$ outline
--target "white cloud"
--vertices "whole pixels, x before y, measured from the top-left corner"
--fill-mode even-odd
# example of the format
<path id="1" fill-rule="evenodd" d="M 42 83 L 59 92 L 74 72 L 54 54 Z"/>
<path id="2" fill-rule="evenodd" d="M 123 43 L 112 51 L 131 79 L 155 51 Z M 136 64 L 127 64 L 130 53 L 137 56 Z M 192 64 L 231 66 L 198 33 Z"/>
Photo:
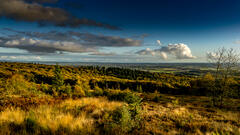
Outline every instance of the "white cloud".
<path id="1" fill-rule="evenodd" d="M 19 45 L 20 42 L 17 40 L 10 40 L 12 41 L 8 41 L 4 44 L 7 45 L 11 46 L 18 45 Z"/>
<path id="2" fill-rule="evenodd" d="M 163 52 L 160 52 L 159 55 L 165 60 L 168 58 L 167 53 Z"/>
<path id="3" fill-rule="evenodd" d="M 162 44 L 160 40 L 155 41 L 157 42 L 157 44 L 161 46 Z"/>
<path id="4" fill-rule="evenodd" d="M 43 59 L 39 56 L 0 56 L 0 60 L 40 60 Z"/>
<path id="5" fill-rule="evenodd" d="M 190 49 L 187 45 L 182 43 L 177 43 L 179 44 L 170 44 L 166 47 L 162 47 L 162 48 L 158 50 L 161 52 L 169 53 L 170 54 L 176 56 L 177 59 L 191 59 L 196 57 L 194 56 L 193 56 Z"/>
<path id="6" fill-rule="evenodd" d="M 168 54 L 174 56 L 175 56 L 176 59 L 191 59 L 196 58 L 196 57 L 192 55 L 191 49 L 185 44 L 181 43 L 177 43 L 179 44 L 169 44 L 168 46 L 164 46 L 158 49 L 152 50 L 150 48 L 144 49 L 146 50 L 141 50 L 137 52 L 136 53 L 136 54 L 143 55 L 148 55 L 159 56 L 163 59 L 167 59 L 168 58 Z"/>
<path id="7" fill-rule="evenodd" d="M 146 48 L 145 50 L 141 50 L 137 52 L 137 54 L 142 55 L 150 55 L 155 56 L 156 55 L 155 51 L 150 49 L 151 48 Z"/>

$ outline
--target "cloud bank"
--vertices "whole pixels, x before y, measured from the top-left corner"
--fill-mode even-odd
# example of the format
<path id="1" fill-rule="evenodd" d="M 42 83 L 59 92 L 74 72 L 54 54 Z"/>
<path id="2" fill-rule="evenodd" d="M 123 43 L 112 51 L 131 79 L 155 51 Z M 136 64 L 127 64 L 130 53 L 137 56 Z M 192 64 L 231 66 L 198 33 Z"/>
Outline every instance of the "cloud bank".
<path id="1" fill-rule="evenodd" d="M 1 45 L 0 45 L 1 47 L 12 48 L 16 48 L 26 50 L 29 52 L 34 53 L 54 53 L 57 51 L 77 52 L 79 53 L 86 52 L 93 52 L 98 51 L 94 48 L 90 48 L 83 46 L 83 45 L 72 42 L 62 41 L 63 42 L 57 41 L 40 40 L 29 38 L 21 38 L 19 39 L 7 40 Z"/>
<path id="2" fill-rule="evenodd" d="M 141 42 L 143 41 L 134 39 L 115 36 L 95 35 L 95 34 L 75 32 L 57 32 L 55 31 L 43 33 L 37 32 L 26 32 L 16 31 L 9 29 L 8 30 L 17 33 L 14 35 L 10 35 L 6 37 L 0 37 L 0 47 L 11 48 L 16 48 L 20 49 L 25 50 L 31 53 L 39 53 L 37 54 L 43 53 L 41 54 L 48 53 L 55 53 L 59 51 L 61 52 L 63 51 L 67 52 L 82 53 L 92 53 L 95 55 L 114 55 L 112 54 L 105 54 L 98 51 L 103 47 L 126 47 L 139 46 L 143 43 Z"/>
<path id="3" fill-rule="evenodd" d="M 41 5 L 40 3 L 53 2 L 58 2 L 55 0 L 28 0 L 29 2 L 22 0 L 0 0 L 0 16 L 6 17 L 12 19 L 19 21 L 33 22 L 37 22 L 41 25 L 45 25 L 49 24 L 57 26 L 66 27 L 70 27 L 89 26 L 100 27 L 114 30 L 119 29 L 118 27 L 103 23 L 96 22 L 96 21 L 83 18 L 82 19 L 72 16 L 71 14 L 60 8 L 55 8 Z"/>
<path id="4" fill-rule="evenodd" d="M 168 59 L 168 55 L 172 55 L 173 56 L 177 59 L 191 59 L 196 58 L 196 57 L 192 55 L 190 48 L 185 44 L 181 43 L 177 44 L 170 44 L 167 46 L 162 46 L 161 48 L 152 50 L 149 48 L 136 52 L 136 54 L 142 55 L 146 55 L 159 56 L 163 59 Z"/>
<path id="5" fill-rule="evenodd" d="M 39 60 L 43 59 L 39 56 L 30 56 L 32 57 L 28 56 L 0 56 L 0 60 Z"/>

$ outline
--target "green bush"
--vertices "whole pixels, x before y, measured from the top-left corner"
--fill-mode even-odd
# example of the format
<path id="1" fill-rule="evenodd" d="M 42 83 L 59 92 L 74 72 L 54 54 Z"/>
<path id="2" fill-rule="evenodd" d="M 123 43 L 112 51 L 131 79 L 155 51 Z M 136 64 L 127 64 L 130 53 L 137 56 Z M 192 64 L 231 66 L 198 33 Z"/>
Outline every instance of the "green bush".
<path id="1" fill-rule="evenodd" d="M 14 75 L 10 78 L 9 78 L 6 80 L 4 88 L 5 88 L 5 92 L 3 93 L 10 95 L 19 95 L 26 96 L 35 95 L 39 94 L 39 90 L 38 92 L 37 89 L 36 84 L 29 82 L 25 79 L 23 75 L 20 74 L 16 74 Z"/>
<path id="2" fill-rule="evenodd" d="M 133 120 L 130 112 L 128 107 L 126 106 L 122 106 L 124 107 L 118 108 L 113 112 L 112 117 L 113 122 L 111 124 L 112 128 L 120 133 L 126 133 L 130 131 L 131 131 L 134 126 L 134 120 Z"/>
<path id="3" fill-rule="evenodd" d="M 104 93 L 104 95 L 108 97 L 109 100 L 112 100 L 123 101 L 129 104 L 138 103 L 140 103 L 142 100 L 142 98 L 132 92 L 128 91 L 119 91 L 117 90 L 113 91 L 109 91 L 105 90 Z"/>
<path id="4" fill-rule="evenodd" d="M 53 95 L 53 91 L 51 89 L 48 84 L 41 83 L 40 88 L 41 91 L 47 94 Z"/>
<path id="5" fill-rule="evenodd" d="M 110 118 L 112 118 L 112 122 L 110 123 L 110 127 L 108 126 L 106 127 L 110 129 L 112 135 L 113 134 L 127 134 L 132 131 L 135 130 L 139 129 L 141 127 L 140 125 L 142 117 L 141 116 L 142 108 L 141 104 L 142 102 L 142 98 L 131 92 L 127 91 L 120 91 L 113 93 L 112 93 L 108 91 L 108 95 L 111 100 L 118 100 L 126 102 L 128 104 L 118 108 L 114 111 L 112 113 Z"/>
<path id="6" fill-rule="evenodd" d="M 71 97 L 72 93 L 72 89 L 70 84 L 66 84 L 68 85 L 64 85 L 58 88 L 58 91 L 59 95 L 64 96 Z"/>
<path id="7" fill-rule="evenodd" d="M 136 110 L 136 109 L 132 108 L 134 107 L 130 105 L 125 105 L 121 107 L 120 107 L 113 111 L 110 118 L 112 118 L 112 121 L 108 125 L 106 131 L 110 132 L 110 134 L 127 134 L 135 130 L 137 130 L 141 128 L 141 109 Z M 136 108 L 141 108 L 140 106 Z"/>

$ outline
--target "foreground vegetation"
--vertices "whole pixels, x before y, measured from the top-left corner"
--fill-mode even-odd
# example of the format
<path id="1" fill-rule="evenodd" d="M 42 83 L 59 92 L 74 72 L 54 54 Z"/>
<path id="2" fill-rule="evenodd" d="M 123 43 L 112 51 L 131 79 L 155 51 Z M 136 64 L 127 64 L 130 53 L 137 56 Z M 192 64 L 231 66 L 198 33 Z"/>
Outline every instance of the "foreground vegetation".
<path id="1" fill-rule="evenodd" d="M 0 134 L 86 134 L 240 134 L 240 81 L 238 77 L 228 77 L 226 85 L 227 90 L 221 97 L 221 103 L 217 104 L 219 96 L 213 95 L 213 88 L 218 89 L 217 85 L 213 85 L 215 81 L 214 75 L 208 73 L 201 77 L 179 75 L 160 73 L 153 73 L 135 70 L 117 68 L 60 66 L 35 64 L 13 63 L 0 63 Z"/>

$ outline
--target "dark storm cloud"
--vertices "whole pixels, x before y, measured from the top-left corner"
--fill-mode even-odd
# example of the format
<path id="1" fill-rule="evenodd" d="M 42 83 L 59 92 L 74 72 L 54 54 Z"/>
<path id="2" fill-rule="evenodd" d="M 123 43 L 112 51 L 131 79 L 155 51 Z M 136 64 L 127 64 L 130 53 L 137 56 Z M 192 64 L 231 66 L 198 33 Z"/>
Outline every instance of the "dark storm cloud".
<path id="1" fill-rule="evenodd" d="M 0 16 L 2 16 L 19 21 L 33 22 L 37 22 L 41 25 L 46 25 L 50 24 L 58 26 L 65 27 L 69 26 L 70 27 L 89 26 L 100 27 L 110 29 L 115 29 L 113 30 L 119 29 L 118 27 L 103 23 L 96 22 L 96 21 L 83 18 L 81 19 L 73 16 L 64 10 L 63 9 L 44 6 L 36 2 L 53 2 L 55 0 L 33 0 L 31 1 L 36 1 L 32 3 L 29 3 L 23 0 L 0 0 Z"/>
<path id="2" fill-rule="evenodd" d="M 77 42 L 85 45 L 86 46 L 90 46 L 109 47 L 126 47 L 137 46 L 141 46 L 143 38 L 136 39 L 132 38 L 125 38 L 117 36 L 113 36 L 99 35 L 89 33 L 73 32 L 74 31 L 64 32 L 52 31 L 43 33 L 39 32 L 28 32 L 18 31 L 7 28 L 5 28 L 5 30 L 17 33 L 16 35 L 12 35 L 10 36 L 17 37 L 25 36 L 36 39 L 35 38 L 43 40 L 65 41 L 72 42 Z"/>
<path id="3" fill-rule="evenodd" d="M 93 46 L 97 46 L 114 47 L 123 47 L 136 46 L 140 46 L 142 41 L 140 40 L 136 40 L 129 38 L 124 38 L 117 36 L 113 36 L 97 35 L 92 34 L 88 33 L 71 32 L 69 32 L 69 35 L 74 36 L 79 38 L 79 39 L 84 41 L 86 45 Z"/>
<path id="4" fill-rule="evenodd" d="M 107 54 L 98 51 L 103 47 L 124 47 L 141 46 L 142 42 L 143 41 L 129 38 L 124 38 L 116 36 L 112 36 L 96 35 L 88 33 L 72 32 L 58 32 L 54 31 L 45 33 L 35 32 L 25 32 L 17 31 L 9 29 L 4 29 L 6 30 L 17 33 L 14 35 L 10 35 L 6 37 L 0 37 L 0 47 L 12 48 L 16 48 L 26 50 L 31 53 L 55 53 L 58 51 L 62 51 L 80 53 L 92 53 L 92 55 L 106 55 L 104 56 L 115 55 L 111 53 Z"/>
<path id="5" fill-rule="evenodd" d="M 73 42 L 61 41 L 57 41 L 41 40 L 29 38 L 12 38 L 8 37 L 6 38 L 1 38 L 0 45 L 0 47 L 11 48 L 16 48 L 28 51 L 28 52 L 33 53 L 45 54 L 48 53 L 55 53 L 58 51 L 74 52 L 78 53 L 91 52 L 97 52 L 97 48 L 95 47 L 90 47 L 92 48 L 83 45 L 79 43 Z"/>

